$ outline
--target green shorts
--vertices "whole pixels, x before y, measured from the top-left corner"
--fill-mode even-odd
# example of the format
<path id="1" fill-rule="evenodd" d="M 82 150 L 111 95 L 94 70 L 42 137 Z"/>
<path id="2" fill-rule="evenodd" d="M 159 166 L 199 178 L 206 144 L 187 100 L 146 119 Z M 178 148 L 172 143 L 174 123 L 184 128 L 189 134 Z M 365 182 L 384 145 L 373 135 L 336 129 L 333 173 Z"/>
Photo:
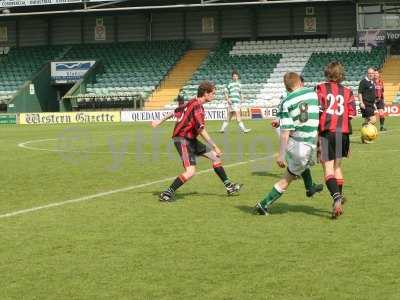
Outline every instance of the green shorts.
<path id="1" fill-rule="evenodd" d="M 299 177 L 305 170 L 316 164 L 317 159 L 316 156 L 317 151 L 317 147 L 315 145 L 311 145 L 306 143 L 296 141 L 289 137 L 286 154 L 286 160 L 288 167 L 289 172 Z"/>

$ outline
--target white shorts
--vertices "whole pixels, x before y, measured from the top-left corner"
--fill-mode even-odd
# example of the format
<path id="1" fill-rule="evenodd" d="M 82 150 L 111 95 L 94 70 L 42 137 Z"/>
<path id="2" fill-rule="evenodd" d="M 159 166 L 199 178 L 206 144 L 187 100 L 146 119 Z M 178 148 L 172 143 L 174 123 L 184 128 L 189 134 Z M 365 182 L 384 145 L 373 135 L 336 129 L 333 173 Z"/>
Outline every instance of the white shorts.
<path id="1" fill-rule="evenodd" d="M 240 112 L 241 108 L 241 107 L 240 103 L 232 103 L 229 107 L 229 111 L 232 112 Z"/>
<path id="2" fill-rule="evenodd" d="M 293 174 L 299 176 L 307 169 L 314 165 L 316 161 L 316 154 L 317 150 L 316 146 L 312 146 L 308 144 L 301 142 L 296 141 L 289 137 L 286 154 L 286 159 L 288 166 L 288 170 Z"/>

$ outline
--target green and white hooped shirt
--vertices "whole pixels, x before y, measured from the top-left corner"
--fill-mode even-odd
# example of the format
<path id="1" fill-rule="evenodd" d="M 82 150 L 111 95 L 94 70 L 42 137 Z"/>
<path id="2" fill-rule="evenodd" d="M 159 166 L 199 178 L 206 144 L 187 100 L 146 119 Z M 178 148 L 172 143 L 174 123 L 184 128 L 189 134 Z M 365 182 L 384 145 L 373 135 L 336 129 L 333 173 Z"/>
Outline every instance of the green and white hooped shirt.
<path id="1" fill-rule="evenodd" d="M 292 131 L 290 135 L 294 140 L 314 146 L 317 144 L 317 140 L 319 121 L 319 104 L 318 97 L 313 88 L 300 88 L 288 94 L 283 100 L 280 105 L 280 126 L 282 130 L 287 130 Z"/>
<path id="2" fill-rule="evenodd" d="M 241 101 L 241 84 L 239 80 L 235 81 L 231 81 L 226 88 L 228 96 L 232 104 L 239 104 Z"/>

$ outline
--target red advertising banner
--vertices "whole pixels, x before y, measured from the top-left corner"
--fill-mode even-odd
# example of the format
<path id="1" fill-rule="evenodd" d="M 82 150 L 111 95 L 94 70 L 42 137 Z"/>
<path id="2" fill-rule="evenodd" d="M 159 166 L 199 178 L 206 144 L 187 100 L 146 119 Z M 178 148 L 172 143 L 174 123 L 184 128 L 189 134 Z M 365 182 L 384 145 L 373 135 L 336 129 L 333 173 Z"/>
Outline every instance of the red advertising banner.
<path id="1" fill-rule="evenodd" d="M 277 107 L 271 107 L 267 108 L 263 107 L 254 107 L 250 109 L 250 115 L 251 119 L 271 119 L 275 118 L 278 110 Z M 400 104 L 386 104 L 385 107 L 385 114 L 389 116 L 400 116 Z M 359 107 L 357 104 L 357 117 L 361 117 L 361 112 Z"/>

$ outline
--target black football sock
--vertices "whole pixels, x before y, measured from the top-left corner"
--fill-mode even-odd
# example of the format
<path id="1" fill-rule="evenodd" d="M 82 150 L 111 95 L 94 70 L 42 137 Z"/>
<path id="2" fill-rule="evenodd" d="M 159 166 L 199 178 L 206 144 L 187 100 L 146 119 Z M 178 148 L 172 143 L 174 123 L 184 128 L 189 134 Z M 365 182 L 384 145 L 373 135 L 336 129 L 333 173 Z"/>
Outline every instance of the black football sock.
<path id="1" fill-rule="evenodd" d="M 344 179 L 336 179 L 336 180 L 339 190 L 340 193 L 343 194 L 343 191 Z"/>
<path id="2" fill-rule="evenodd" d="M 171 194 L 174 194 L 176 190 L 182 186 L 187 180 L 183 175 L 179 175 L 173 182 L 171 185 L 168 189 L 169 192 L 171 192 Z"/>
<path id="3" fill-rule="evenodd" d="M 306 169 L 301 175 L 302 178 L 304 182 L 305 188 L 308 192 L 313 186 L 313 182 L 311 174 L 310 169 Z"/>
<path id="4" fill-rule="evenodd" d="M 326 185 L 329 191 L 334 202 L 340 199 L 341 198 L 341 194 L 335 178 L 332 176 L 328 176 L 326 179 Z"/>
<path id="5" fill-rule="evenodd" d="M 225 186 L 229 186 L 231 183 L 227 176 L 225 171 L 221 164 L 222 163 L 214 163 L 213 166 L 214 170 L 217 175 L 221 180 L 224 184 Z"/>
<path id="6" fill-rule="evenodd" d="M 384 117 L 380 117 L 380 126 L 381 128 L 384 127 L 384 123 L 385 119 Z"/>

